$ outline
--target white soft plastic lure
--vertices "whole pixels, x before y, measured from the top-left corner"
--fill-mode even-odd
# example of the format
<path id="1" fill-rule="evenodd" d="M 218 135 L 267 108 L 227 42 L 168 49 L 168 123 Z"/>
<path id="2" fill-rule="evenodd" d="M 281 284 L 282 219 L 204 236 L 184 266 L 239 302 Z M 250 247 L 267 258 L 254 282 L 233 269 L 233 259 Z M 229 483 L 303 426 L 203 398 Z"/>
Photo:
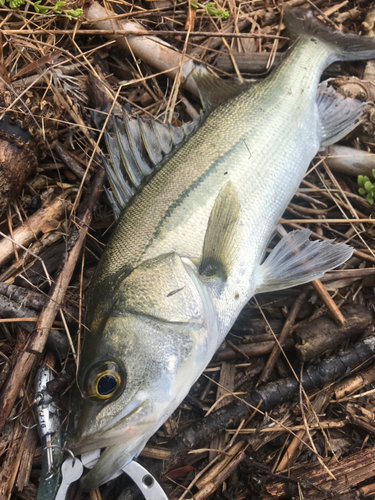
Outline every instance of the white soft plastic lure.
<path id="1" fill-rule="evenodd" d="M 127 204 L 98 267 L 88 298 L 88 325 L 78 378 L 79 387 L 73 400 L 69 447 L 77 454 L 100 448 L 105 449 L 96 465 L 80 482 L 88 491 L 103 483 L 141 451 L 148 440 L 180 403 L 222 342 L 243 307 L 255 293 L 286 288 L 319 278 L 327 271 L 345 262 L 353 252 L 349 246 L 328 242 L 310 242 L 308 230 L 292 232 L 282 240 L 262 264 L 268 242 L 284 210 L 297 189 L 310 162 L 321 147 L 334 143 L 353 129 L 365 106 L 359 101 L 343 98 L 326 85 L 318 87 L 322 70 L 334 61 L 375 58 L 375 39 L 333 32 L 314 18 L 310 11 L 286 9 L 284 16 L 292 41 L 285 60 L 267 79 L 255 84 L 231 85 L 201 71 L 195 76 L 206 111 L 199 124 L 175 128 L 140 120 L 114 119 L 107 140 L 112 162 L 108 169 L 113 193 L 119 205 Z M 148 182 L 142 181 L 153 170 Z"/>

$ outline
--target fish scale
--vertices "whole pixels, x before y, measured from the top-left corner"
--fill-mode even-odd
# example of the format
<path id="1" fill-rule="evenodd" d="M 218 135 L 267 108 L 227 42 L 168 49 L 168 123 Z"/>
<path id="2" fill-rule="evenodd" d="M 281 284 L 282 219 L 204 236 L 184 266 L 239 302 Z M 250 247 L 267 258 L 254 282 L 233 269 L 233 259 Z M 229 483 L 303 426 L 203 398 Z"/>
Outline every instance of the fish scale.
<path id="1" fill-rule="evenodd" d="M 249 100 L 245 92 L 240 96 L 232 99 L 209 117 L 207 121 L 188 143 L 165 165 L 160 173 L 151 180 L 121 218 L 116 232 L 111 242 L 105 273 L 111 275 L 123 266 L 133 266 L 160 253 L 160 246 L 164 252 L 172 250 L 180 251 L 179 243 L 181 239 L 179 234 L 174 234 L 173 230 L 180 227 L 188 235 L 189 228 L 185 224 L 186 213 L 194 217 L 194 230 L 189 237 L 184 237 L 183 245 L 191 246 L 190 253 L 183 248 L 186 256 L 200 258 L 205 230 L 210 212 L 218 192 L 227 179 L 223 177 L 215 182 L 209 174 L 205 178 L 206 182 L 194 196 L 188 196 L 198 179 L 216 168 L 222 158 L 225 162 L 225 169 L 230 177 L 240 162 L 245 167 L 239 172 L 241 191 L 256 191 L 259 186 L 253 186 L 260 176 L 262 184 L 271 182 L 275 174 L 295 176 L 287 163 L 280 170 L 279 165 L 267 172 L 260 161 L 260 148 L 255 148 L 254 155 L 257 159 L 255 164 L 248 160 L 248 149 L 262 142 L 267 149 L 278 137 L 283 137 L 283 143 L 290 143 L 290 139 L 296 132 L 291 129 L 288 134 L 285 129 L 285 118 L 290 108 L 285 102 L 279 118 L 279 124 L 274 124 L 276 111 L 280 114 L 280 103 L 272 96 L 264 98 L 264 94 L 271 91 L 259 85 L 254 85 L 261 90 Z M 294 60 L 290 57 L 291 62 L 280 71 L 285 86 L 290 85 L 295 76 L 285 78 L 284 74 L 291 75 L 290 68 Z M 311 83 L 311 69 L 306 77 L 302 71 L 301 84 L 305 86 L 307 78 L 310 82 L 310 86 L 315 95 L 317 83 L 315 77 Z M 228 152 L 239 147 L 243 150 L 240 158 L 235 162 L 228 161 Z M 208 194 L 210 198 L 205 204 L 204 216 L 197 215 L 197 207 Z M 238 108 L 243 109 L 245 104 L 248 111 L 249 117 L 243 121 L 238 120 Z M 281 144 L 274 150 L 268 149 L 264 162 L 276 157 Z M 267 114 L 263 111 L 257 113 L 253 111 L 263 99 L 267 108 Z M 142 226 L 142 236 L 135 241 L 133 235 Z M 161 230 L 164 224 L 168 237 L 168 242 L 164 240 Z M 305 170 L 306 159 L 298 173 L 300 179 Z M 218 122 L 218 114 L 226 116 L 224 127 L 222 121 Z M 196 241 L 197 226 L 200 226 L 200 241 Z M 294 193 L 296 181 L 292 186 L 288 185 L 288 191 Z M 284 210 L 278 206 L 274 209 L 279 213 Z M 267 129 L 272 129 L 272 136 L 267 134 Z M 286 205 L 287 194 L 283 200 L 283 206 Z M 277 81 L 280 75 L 276 74 L 273 81 Z M 212 154 L 207 154 L 208 148 L 212 148 Z M 207 145 L 207 135 L 211 139 Z M 306 157 L 312 158 L 308 151 Z M 207 184 L 210 188 L 207 194 Z M 195 255 L 189 255 L 193 250 Z M 168 189 L 167 196 L 163 195 Z"/>
<path id="2" fill-rule="evenodd" d="M 310 241 L 308 230 L 291 232 L 281 240 L 263 262 L 268 243 L 284 210 L 301 182 L 310 162 L 321 146 L 334 143 L 354 128 L 365 107 L 363 103 L 342 97 L 326 85 L 317 86 L 323 69 L 335 60 L 375 58 L 375 39 L 333 32 L 316 20 L 310 11 L 286 9 L 284 18 L 291 35 L 292 43 L 283 63 L 266 79 L 255 84 L 233 85 L 216 79 L 200 69 L 195 76 L 205 109 L 205 115 L 193 133 L 183 135 L 180 128 L 174 151 L 165 154 L 154 136 L 146 144 L 156 150 L 149 158 L 164 158 L 151 175 L 139 182 L 143 186 L 128 202 L 130 188 L 118 189 L 116 174 L 123 167 L 113 146 L 115 139 L 109 139 L 111 164 L 106 164 L 114 196 L 124 209 L 97 269 L 88 294 L 87 332 L 78 377 L 79 388 L 73 397 L 68 446 L 76 454 L 105 448 L 94 468 L 81 480 L 81 486 L 88 491 L 103 483 L 141 452 L 147 441 L 182 401 L 209 361 L 246 303 L 254 294 L 304 284 L 345 262 L 352 254 L 353 249 L 343 244 Z M 141 119 L 133 121 L 126 117 L 127 141 L 134 148 L 127 168 L 146 158 L 143 134 L 162 127 L 142 125 Z M 173 133 L 170 125 L 164 129 L 167 139 Z M 131 130 L 137 131 L 137 139 L 132 141 Z M 105 380 L 110 384 L 105 392 Z"/>

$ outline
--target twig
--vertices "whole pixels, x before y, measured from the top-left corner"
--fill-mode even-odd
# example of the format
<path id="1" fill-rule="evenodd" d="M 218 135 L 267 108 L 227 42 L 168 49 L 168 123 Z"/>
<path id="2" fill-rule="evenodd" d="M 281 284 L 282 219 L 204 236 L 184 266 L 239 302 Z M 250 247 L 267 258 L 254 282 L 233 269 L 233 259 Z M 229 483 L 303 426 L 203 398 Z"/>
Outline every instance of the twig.
<path id="1" fill-rule="evenodd" d="M 34 214 L 21 226 L 14 230 L 13 238 L 5 237 L 0 242 L 0 266 L 4 264 L 13 256 L 14 250 L 14 244 L 21 248 L 30 244 L 36 237 L 42 233 L 46 233 L 58 227 L 58 222 L 69 210 L 71 204 L 66 198 L 71 194 L 72 190 L 68 190 L 58 196 L 47 206 L 40 209 Z"/>
<path id="2" fill-rule="evenodd" d="M 183 431 L 176 438 L 171 441 L 169 448 L 172 457 L 167 466 L 171 468 L 180 466 L 183 462 L 186 451 L 208 441 L 213 436 L 224 428 L 229 427 L 234 427 L 260 404 L 260 411 L 269 410 L 282 402 L 287 400 L 294 396 L 299 390 L 299 381 L 294 378 L 291 378 L 269 383 L 255 391 L 251 391 L 248 395 L 243 398 L 236 397 L 235 401 L 214 413 L 194 426 Z M 375 337 L 371 337 L 358 343 L 350 349 L 330 358 L 315 366 L 309 367 L 304 373 L 302 382 L 304 391 L 315 390 L 344 376 L 370 358 L 375 354 Z"/>
<path id="3" fill-rule="evenodd" d="M 41 353 L 42 353 L 55 317 L 63 302 L 64 297 L 80 253 L 86 237 L 85 231 L 79 230 L 77 239 L 67 258 L 63 268 L 56 282 L 55 286 L 51 289 L 49 301 L 43 309 L 36 325 L 25 348 L 19 354 L 13 368 L 12 372 L 3 386 L 0 395 L 0 432 L 9 416 L 23 382 Z M 104 170 L 99 169 L 93 179 L 91 188 L 87 194 L 86 200 L 89 200 L 84 213 L 81 218 L 81 224 L 88 227 L 91 221 L 93 208 L 100 194 L 100 190 L 105 176 Z"/>
<path id="4" fill-rule="evenodd" d="M 342 325 L 344 325 L 346 321 L 343 315 L 330 295 L 320 280 L 315 280 L 311 283 L 321 299 L 336 322 Z"/>
<path id="5" fill-rule="evenodd" d="M 286 341 L 287 338 L 290 334 L 296 318 L 299 312 L 307 297 L 309 292 L 308 288 L 305 288 L 300 294 L 294 303 L 290 311 L 287 319 L 282 330 L 278 339 L 279 343 L 282 344 Z M 279 356 L 281 351 L 277 343 L 276 343 L 270 355 L 257 383 L 257 386 L 267 381 L 274 367 Z"/>
<path id="6" fill-rule="evenodd" d="M 155 37 L 141 25 L 135 22 L 112 18 L 108 20 L 108 12 L 97 2 L 95 1 L 84 9 L 85 17 L 90 23 L 94 23 L 107 38 L 115 40 L 118 45 L 126 50 L 130 48 L 136 57 L 156 68 L 160 71 L 168 70 L 167 74 L 174 79 L 178 73 L 177 69 L 169 69 L 179 67 L 182 59 L 181 82 L 185 88 L 197 96 L 199 96 L 198 90 L 195 82 L 191 74 L 195 67 L 195 61 L 187 56 L 182 55 L 167 43 Z M 160 35 L 159 31 L 151 33 Z M 186 31 L 181 31 L 186 36 Z"/>
<path id="7" fill-rule="evenodd" d="M 129 33 L 129 30 L 125 29 L 113 29 L 91 29 L 83 30 L 79 29 L 75 30 L 64 30 L 60 29 L 48 30 L 33 30 L 33 35 L 42 34 L 47 34 L 74 35 L 72 34 L 80 35 L 84 34 L 91 35 L 103 35 L 138 36 L 153 36 L 157 35 L 170 36 L 188 35 L 186 31 L 180 30 L 170 31 L 166 30 L 162 31 L 158 30 L 145 30 L 142 32 L 137 32 Z M 288 41 L 289 37 L 267 34 L 243 33 L 232 33 L 203 31 L 193 32 L 190 32 L 190 36 L 195 36 L 217 38 L 227 37 L 232 38 L 259 38 L 284 40 Z M 25 30 L 17 29 L 12 30 L 2 30 L 3 33 L 8 35 L 17 34 L 25 35 Z M 106 20 L 106 16 L 104 19 L 101 20 Z"/>

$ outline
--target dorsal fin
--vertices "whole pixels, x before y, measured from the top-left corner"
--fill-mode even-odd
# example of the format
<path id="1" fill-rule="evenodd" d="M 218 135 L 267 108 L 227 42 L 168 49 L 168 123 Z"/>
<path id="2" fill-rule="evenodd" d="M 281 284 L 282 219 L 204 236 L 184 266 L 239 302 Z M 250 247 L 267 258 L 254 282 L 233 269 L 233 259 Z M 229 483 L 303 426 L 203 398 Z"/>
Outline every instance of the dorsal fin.
<path id="1" fill-rule="evenodd" d="M 112 192 L 109 196 L 114 212 L 116 220 L 120 212 L 134 195 L 148 175 L 163 165 L 168 156 L 174 154 L 195 130 L 203 118 L 203 114 L 189 123 L 184 123 L 178 127 L 168 124 L 164 124 L 152 119 L 145 120 L 138 116 L 130 118 L 124 109 L 122 116 L 112 116 L 104 135 L 110 159 L 109 163 L 104 158 L 103 165 L 106 171 Z"/>
<path id="2" fill-rule="evenodd" d="M 205 66 L 199 66 L 192 74 L 193 77 L 197 85 L 204 110 L 212 110 L 223 102 L 241 92 L 246 86 L 246 84 L 240 84 L 239 82 L 223 80 L 208 72 Z"/>

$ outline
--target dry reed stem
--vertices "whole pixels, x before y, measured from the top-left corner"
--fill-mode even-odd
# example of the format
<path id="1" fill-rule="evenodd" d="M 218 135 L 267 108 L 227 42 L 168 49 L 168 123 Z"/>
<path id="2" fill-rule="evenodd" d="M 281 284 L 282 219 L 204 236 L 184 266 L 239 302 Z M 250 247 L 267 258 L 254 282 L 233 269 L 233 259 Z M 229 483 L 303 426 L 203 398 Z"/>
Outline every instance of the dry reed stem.
<path id="1" fill-rule="evenodd" d="M 5 264 L 13 255 L 14 249 L 14 245 L 21 247 L 27 246 L 42 233 L 45 234 L 58 228 L 60 220 L 68 214 L 72 203 L 66 199 L 72 192 L 67 190 L 64 194 L 58 196 L 49 204 L 42 208 L 28 219 L 24 224 L 13 231 L 13 238 L 4 238 L 0 243 L 0 265 Z"/>

